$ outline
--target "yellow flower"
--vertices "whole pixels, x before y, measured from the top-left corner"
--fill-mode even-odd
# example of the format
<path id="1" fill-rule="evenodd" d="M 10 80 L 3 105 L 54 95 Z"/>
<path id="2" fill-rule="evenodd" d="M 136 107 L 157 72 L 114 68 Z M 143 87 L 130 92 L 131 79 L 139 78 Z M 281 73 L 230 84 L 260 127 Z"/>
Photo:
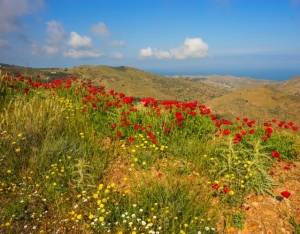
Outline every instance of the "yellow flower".
<path id="1" fill-rule="evenodd" d="M 16 136 L 21 137 L 22 137 L 22 133 L 20 133 Z"/>
<path id="2" fill-rule="evenodd" d="M 94 199 L 98 198 L 98 194 L 96 193 L 97 194 L 93 194 L 93 198 L 96 198 Z"/>
<path id="3" fill-rule="evenodd" d="M 185 223 L 184 226 L 185 228 L 188 227 L 188 224 Z"/>
<path id="4" fill-rule="evenodd" d="M 143 163 L 142 161 L 142 165 L 145 166 L 146 164 L 145 160 Z"/>
<path id="5" fill-rule="evenodd" d="M 104 217 L 100 216 L 102 217 L 99 217 L 99 221 L 102 222 L 104 221 Z"/>
<path id="6" fill-rule="evenodd" d="M 20 150 L 22 149 L 19 148 L 15 149 L 15 153 L 16 151 L 17 153 L 21 151 Z"/>
<path id="7" fill-rule="evenodd" d="M 77 221 L 78 220 L 82 219 L 82 215 L 80 214 L 76 216 Z"/>
<path id="8" fill-rule="evenodd" d="M 11 172 L 11 170 L 7 170 L 7 173 L 10 174 Z"/>
<path id="9" fill-rule="evenodd" d="M 88 218 L 91 219 L 95 218 L 94 217 L 93 213 L 92 215 L 91 213 Z"/>

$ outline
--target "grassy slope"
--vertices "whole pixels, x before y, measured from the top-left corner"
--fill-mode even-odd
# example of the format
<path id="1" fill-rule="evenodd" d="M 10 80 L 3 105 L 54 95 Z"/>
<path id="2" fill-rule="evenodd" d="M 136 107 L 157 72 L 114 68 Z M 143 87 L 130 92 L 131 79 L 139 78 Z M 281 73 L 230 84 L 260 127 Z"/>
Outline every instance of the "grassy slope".
<path id="1" fill-rule="evenodd" d="M 206 102 L 207 105 L 220 114 L 231 118 L 235 116 L 246 116 L 250 118 L 255 118 L 264 121 L 270 120 L 276 118 L 283 120 L 293 121 L 299 124 L 300 122 L 300 117 L 299 113 L 300 107 L 300 98 L 296 96 L 277 90 L 264 87 L 253 89 L 241 89 L 234 92 L 218 98 Z"/>
<path id="2" fill-rule="evenodd" d="M 168 99 L 166 100 L 175 99 L 181 101 L 192 101 L 197 100 L 200 102 L 204 102 L 208 100 L 229 93 L 227 91 L 200 83 L 197 83 L 178 78 L 169 78 L 153 74 L 133 68 L 129 67 L 89 66 L 81 66 L 69 70 L 69 72 L 85 79 L 91 80 L 93 84 L 105 86 L 107 90 L 112 89 L 117 90 L 131 96 L 138 97 L 153 97 L 157 99 Z"/>

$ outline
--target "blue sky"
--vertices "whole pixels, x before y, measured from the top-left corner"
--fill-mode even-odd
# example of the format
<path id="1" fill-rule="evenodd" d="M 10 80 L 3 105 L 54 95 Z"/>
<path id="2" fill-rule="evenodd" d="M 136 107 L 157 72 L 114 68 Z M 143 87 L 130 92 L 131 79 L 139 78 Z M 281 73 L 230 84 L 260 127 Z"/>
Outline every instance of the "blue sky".
<path id="1" fill-rule="evenodd" d="M 300 74 L 300 0 L 0 0 L 0 62 L 18 65 L 27 65 L 33 67 L 53 67 L 68 68 L 81 65 L 93 65 L 130 66 L 164 75 L 185 74 L 198 74 L 207 75 L 212 74 L 244 76 L 269 79 L 284 80 Z"/>

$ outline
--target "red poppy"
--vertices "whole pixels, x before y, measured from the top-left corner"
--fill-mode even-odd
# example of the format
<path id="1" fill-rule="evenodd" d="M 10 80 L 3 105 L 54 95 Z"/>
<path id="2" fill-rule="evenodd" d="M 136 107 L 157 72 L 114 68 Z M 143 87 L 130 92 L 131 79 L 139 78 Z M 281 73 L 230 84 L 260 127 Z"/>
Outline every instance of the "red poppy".
<path id="1" fill-rule="evenodd" d="M 280 158 L 280 154 L 276 151 L 273 151 L 271 154 L 271 156 L 279 159 Z"/>
<path id="2" fill-rule="evenodd" d="M 24 91 L 25 95 L 26 94 L 29 92 L 29 88 L 25 88 Z"/>
<path id="3" fill-rule="evenodd" d="M 249 134 L 254 134 L 255 130 L 254 129 L 250 129 L 249 132 Z"/>
<path id="4" fill-rule="evenodd" d="M 135 138 L 131 136 L 129 138 L 130 143 L 131 142 L 135 141 Z"/>
<path id="5" fill-rule="evenodd" d="M 292 126 L 292 130 L 295 131 L 299 130 L 298 129 L 298 126 Z"/>
<path id="6" fill-rule="evenodd" d="M 122 135 L 121 131 L 120 133 L 119 131 L 117 134 L 118 137 L 121 137 Z"/>
<path id="7" fill-rule="evenodd" d="M 163 174 L 160 172 L 157 174 L 158 179 L 159 178 L 161 178 Z"/>
<path id="8" fill-rule="evenodd" d="M 272 128 L 268 127 L 268 129 L 267 127 L 265 131 L 268 135 L 269 134 L 273 132 Z"/>
<path id="9" fill-rule="evenodd" d="M 230 188 L 226 187 L 223 189 L 223 191 L 226 195 L 227 194 L 230 192 Z"/>
<path id="10" fill-rule="evenodd" d="M 212 185 L 212 188 L 216 190 L 218 190 L 219 187 L 221 187 L 217 184 L 213 184 L 215 185 Z"/>
<path id="11" fill-rule="evenodd" d="M 286 170 L 290 170 L 292 168 L 292 164 L 286 164 L 288 165 L 284 166 L 285 171 Z"/>
<path id="12" fill-rule="evenodd" d="M 286 198 L 289 198 L 291 194 L 291 193 L 287 191 L 283 191 L 282 193 L 281 191 L 281 195 Z"/>
<path id="13" fill-rule="evenodd" d="M 268 138 L 266 136 L 262 136 L 261 140 L 262 139 L 264 141 L 266 141 Z"/>
<path id="14" fill-rule="evenodd" d="M 231 133 L 230 130 L 226 129 L 223 131 L 223 135 L 229 135 Z"/>

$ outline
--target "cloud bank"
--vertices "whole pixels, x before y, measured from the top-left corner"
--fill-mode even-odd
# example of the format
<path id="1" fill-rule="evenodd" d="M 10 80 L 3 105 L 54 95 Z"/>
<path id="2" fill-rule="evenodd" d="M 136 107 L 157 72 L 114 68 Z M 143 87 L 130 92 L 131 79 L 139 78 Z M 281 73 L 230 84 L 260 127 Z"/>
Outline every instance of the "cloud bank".
<path id="1" fill-rule="evenodd" d="M 20 30 L 22 25 L 22 18 L 27 15 L 31 14 L 42 8 L 45 5 L 44 0 L 1 0 L 0 3 L 0 30 L 2 35 L 8 33 Z"/>
<path id="2" fill-rule="evenodd" d="M 201 38 L 186 38 L 183 44 L 177 47 L 173 48 L 168 51 L 160 50 L 154 48 L 148 47 L 140 50 L 139 55 L 139 57 L 143 59 L 149 57 L 153 57 L 159 59 L 171 59 L 171 58 L 175 59 L 200 58 L 205 57 L 209 48 L 208 44 L 204 42 Z"/>

